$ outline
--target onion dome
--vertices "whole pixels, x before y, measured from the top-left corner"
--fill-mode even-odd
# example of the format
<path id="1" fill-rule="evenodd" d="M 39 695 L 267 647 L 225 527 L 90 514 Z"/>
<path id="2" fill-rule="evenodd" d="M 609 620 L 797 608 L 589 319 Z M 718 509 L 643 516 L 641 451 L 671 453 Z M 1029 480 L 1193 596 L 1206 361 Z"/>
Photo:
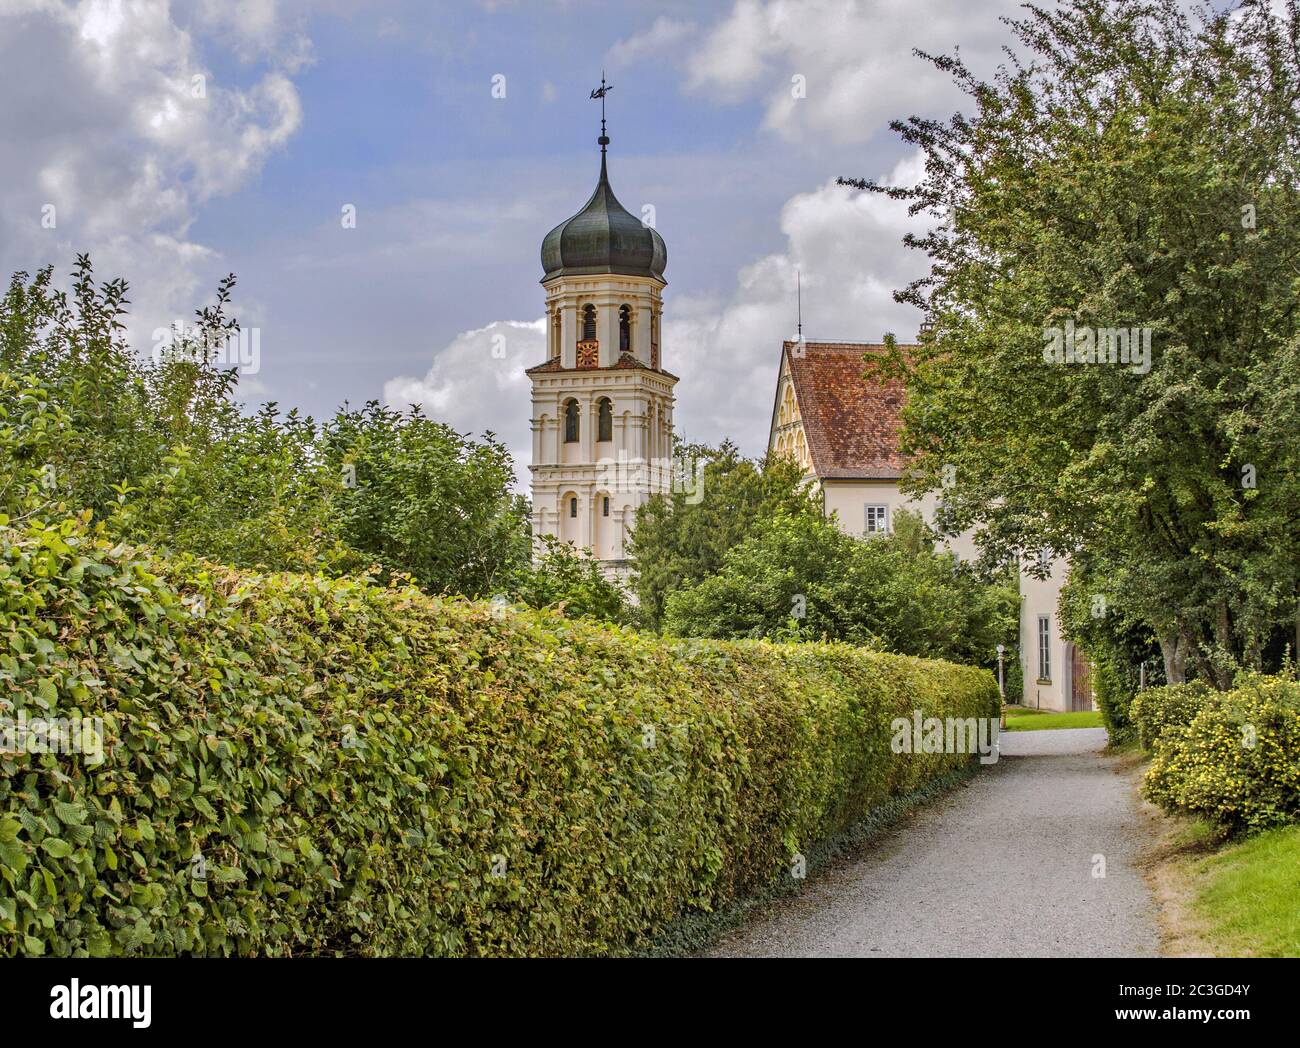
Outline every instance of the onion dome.
<path id="1" fill-rule="evenodd" d="M 600 176 L 594 192 L 580 211 L 551 230 L 542 241 L 541 258 L 544 273 L 543 282 L 561 276 L 612 274 L 653 278 L 662 282 L 666 263 L 666 245 L 659 233 L 626 210 L 615 197 L 608 178 L 605 151 L 608 138 L 602 135 L 600 140 L 602 149 Z"/>

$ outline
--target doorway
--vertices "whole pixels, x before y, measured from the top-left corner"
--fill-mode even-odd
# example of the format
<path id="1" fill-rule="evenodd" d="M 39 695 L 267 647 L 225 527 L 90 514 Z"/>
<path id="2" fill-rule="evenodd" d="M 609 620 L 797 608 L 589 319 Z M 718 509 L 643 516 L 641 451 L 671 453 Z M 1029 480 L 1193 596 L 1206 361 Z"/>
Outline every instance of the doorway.
<path id="1" fill-rule="evenodd" d="M 1093 710 L 1093 700 L 1091 680 L 1091 667 L 1076 645 L 1070 643 L 1070 676 L 1071 684 L 1070 707 L 1071 712 L 1088 711 Z"/>

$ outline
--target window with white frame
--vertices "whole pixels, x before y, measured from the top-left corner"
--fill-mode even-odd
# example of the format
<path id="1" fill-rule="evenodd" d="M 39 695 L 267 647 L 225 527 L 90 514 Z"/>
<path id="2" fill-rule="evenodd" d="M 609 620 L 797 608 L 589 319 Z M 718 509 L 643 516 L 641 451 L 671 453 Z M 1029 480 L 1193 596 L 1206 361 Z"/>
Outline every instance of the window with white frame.
<path id="1" fill-rule="evenodd" d="M 884 533 L 889 531 L 888 507 L 884 504 L 865 504 L 865 533 L 870 534 Z"/>
<path id="2" fill-rule="evenodd" d="M 1051 633 L 1050 616 L 1041 614 L 1038 618 L 1038 654 L 1039 666 L 1038 679 L 1044 681 L 1051 681 L 1050 639 Z"/>

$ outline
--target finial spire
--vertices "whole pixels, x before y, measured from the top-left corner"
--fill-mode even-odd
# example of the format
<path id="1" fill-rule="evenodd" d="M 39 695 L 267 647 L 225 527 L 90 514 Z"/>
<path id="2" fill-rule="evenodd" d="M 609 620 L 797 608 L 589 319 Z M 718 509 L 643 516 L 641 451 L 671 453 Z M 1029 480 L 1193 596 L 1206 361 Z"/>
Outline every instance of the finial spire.
<path id="1" fill-rule="evenodd" d="M 599 98 L 601 102 L 601 134 L 598 140 L 601 150 L 603 164 L 606 153 L 606 148 L 610 141 L 606 133 L 605 98 L 613 86 L 606 83 L 605 72 L 602 68 L 602 75 L 601 86 L 591 92 L 590 98 L 595 99 Z"/>
<path id="2" fill-rule="evenodd" d="M 802 342 L 802 320 L 801 297 L 801 270 L 796 269 L 797 279 L 797 340 Z"/>

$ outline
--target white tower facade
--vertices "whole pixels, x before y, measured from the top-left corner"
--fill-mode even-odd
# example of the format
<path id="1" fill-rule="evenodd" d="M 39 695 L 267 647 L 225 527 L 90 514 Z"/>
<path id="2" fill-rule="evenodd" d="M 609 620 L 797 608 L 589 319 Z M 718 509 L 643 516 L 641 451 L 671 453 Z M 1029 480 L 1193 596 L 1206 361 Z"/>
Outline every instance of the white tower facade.
<path id="1" fill-rule="evenodd" d="M 666 247 L 658 232 L 622 207 L 614 195 L 607 176 L 606 137 L 602 132 L 600 180 L 586 206 L 546 235 L 542 248 L 548 341 L 548 360 L 528 370 L 532 386 L 532 522 L 534 536 L 552 535 L 592 554 L 611 577 L 626 574 L 626 542 L 638 507 L 655 494 L 671 490 L 674 389 L 678 378 L 662 368 L 660 349 Z"/>

